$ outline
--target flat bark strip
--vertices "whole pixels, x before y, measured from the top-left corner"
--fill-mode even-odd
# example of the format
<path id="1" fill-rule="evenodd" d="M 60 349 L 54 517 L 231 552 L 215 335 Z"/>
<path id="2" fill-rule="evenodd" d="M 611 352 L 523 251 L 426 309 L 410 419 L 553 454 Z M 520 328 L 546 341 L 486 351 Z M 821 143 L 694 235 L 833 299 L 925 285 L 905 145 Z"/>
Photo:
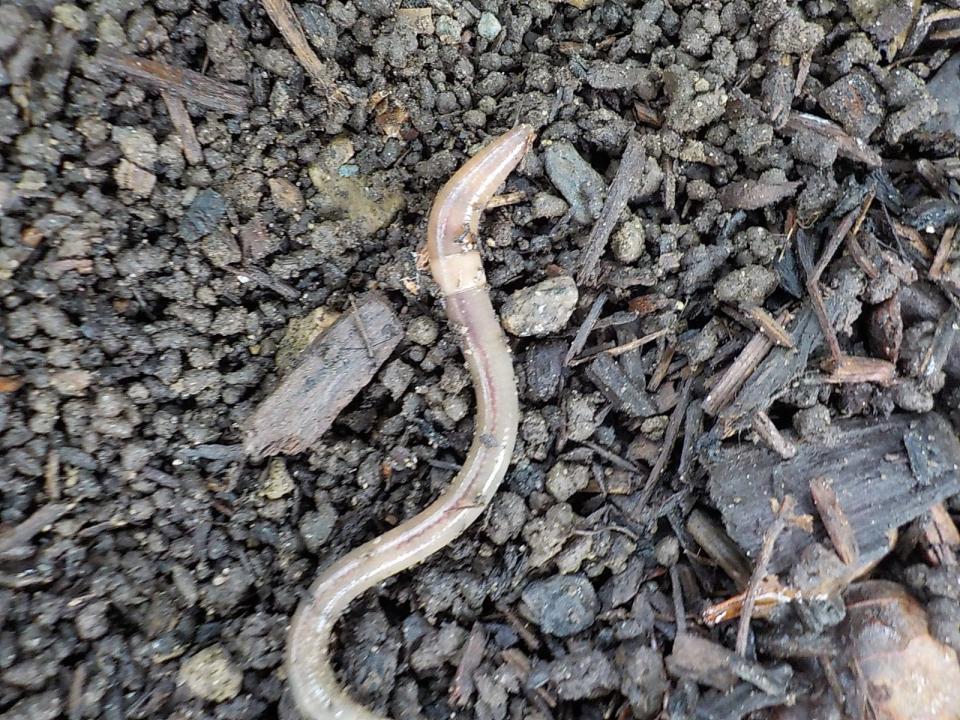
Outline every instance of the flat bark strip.
<path id="1" fill-rule="evenodd" d="M 587 245 L 583 252 L 581 264 L 577 279 L 579 285 L 594 285 L 597 279 L 596 267 L 605 249 L 610 236 L 628 202 L 635 193 L 641 177 L 641 172 L 647 157 L 642 141 L 638 135 L 631 133 L 616 175 L 611 185 L 601 213 L 591 231 Z"/>
<path id="2" fill-rule="evenodd" d="M 212 79 L 194 71 L 147 59 L 108 50 L 99 53 L 94 59 L 95 63 L 106 69 L 144 83 L 159 90 L 168 92 L 188 102 L 216 111 L 239 115 L 245 114 L 249 106 L 245 88 Z"/>
<path id="3" fill-rule="evenodd" d="M 861 562 L 869 563 L 883 556 L 889 549 L 887 533 L 923 514 L 936 503 L 960 491 L 960 441 L 945 418 L 935 412 L 921 415 L 895 415 L 887 419 L 850 419 L 834 424 L 834 433 L 820 442 L 797 442 L 797 455 L 787 462 L 765 447 L 733 443 L 723 446 L 708 460 L 709 490 L 729 534 L 749 557 L 756 557 L 762 543 L 756 528 L 768 527 L 774 518 L 769 502 L 791 493 L 797 501 L 796 515 L 819 516 L 809 489 L 810 479 L 822 475 L 830 477 L 837 504 L 852 529 Z M 827 536 L 823 525 L 817 522 L 811 535 L 791 526 L 784 531 L 769 563 L 770 572 L 779 572 L 793 564 L 804 547 Z M 911 457 L 908 448 L 918 438 L 923 438 L 925 450 L 922 463 Z M 797 440 L 792 433 L 785 431 L 787 437 Z"/>
<path id="4" fill-rule="evenodd" d="M 245 434 L 246 453 L 255 456 L 298 453 L 308 448 L 323 435 L 346 405 L 369 383 L 375 373 L 392 352 L 402 337 L 402 328 L 391 306 L 383 296 L 377 293 L 369 293 L 357 299 L 356 309 L 345 313 L 302 352 L 299 363 L 258 407 L 248 421 Z M 358 329 L 362 324 L 369 346 Z M 368 347 L 374 353 L 372 358 L 368 353 Z"/>
<path id="5" fill-rule="evenodd" d="M 35 535 L 43 532 L 45 528 L 55 522 L 72 509 L 73 504 L 65 503 L 51 503 L 41 507 L 12 529 L 0 536 L 0 554 L 29 543 Z"/>

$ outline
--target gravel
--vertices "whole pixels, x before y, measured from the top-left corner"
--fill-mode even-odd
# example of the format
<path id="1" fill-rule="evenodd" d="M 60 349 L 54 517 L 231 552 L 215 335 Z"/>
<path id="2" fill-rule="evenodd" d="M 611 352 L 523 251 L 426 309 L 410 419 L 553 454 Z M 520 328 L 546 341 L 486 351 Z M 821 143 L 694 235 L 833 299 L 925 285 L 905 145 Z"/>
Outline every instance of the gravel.
<path id="1" fill-rule="evenodd" d="M 514 292 L 500 310 L 502 326 L 511 334 L 518 337 L 541 337 L 557 333 L 565 327 L 575 309 L 579 294 L 575 280 L 568 276 L 557 276 Z"/>

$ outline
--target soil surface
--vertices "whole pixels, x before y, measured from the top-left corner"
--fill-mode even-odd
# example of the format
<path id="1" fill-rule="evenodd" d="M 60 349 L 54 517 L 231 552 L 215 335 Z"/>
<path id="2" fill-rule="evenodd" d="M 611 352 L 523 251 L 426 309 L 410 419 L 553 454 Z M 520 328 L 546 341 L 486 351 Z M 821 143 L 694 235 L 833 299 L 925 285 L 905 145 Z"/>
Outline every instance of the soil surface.
<path id="1" fill-rule="evenodd" d="M 481 224 L 488 281 L 512 344 L 522 403 L 520 435 L 509 474 L 485 517 L 448 548 L 358 600 L 339 627 L 337 665 L 356 698 L 393 718 L 550 718 L 759 717 L 765 707 L 821 701 L 824 679 L 809 657 L 750 640 L 746 661 L 770 673 L 733 696 L 668 658 L 683 627 L 732 650 L 738 623 L 702 624 L 702 608 L 740 593 L 758 554 L 741 577 L 701 549 L 686 527 L 692 511 L 723 527 L 708 485 L 708 458 L 723 443 L 825 443 L 839 418 L 935 411 L 960 424 L 960 350 L 953 345 L 960 274 L 959 66 L 956 2 L 607 0 L 336 0 L 296 3 L 297 17 L 319 62 L 308 71 L 255 0 L 12 0 L 0 9 L 0 720 L 294 717 L 282 665 L 288 619 L 319 568 L 420 510 L 449 482 L 470 443 L 474 402 L 470 382 L 434 284 L 417 261 L 437 188 L 485 141 L 522 121 L 535 126 L 538 141 Z M 310 340 L 370 289 L 382 293 L 399 319 L 403 337 L 375 375 L 309 450 L 270 459 L 246 454 L 243 428 Z M 937 640 L 960 651 L 957 566 L 928 551 L 921 515 L 871 575 L 904 584 L 922 602 Z M 700 409 L 731 361 L 806 310 L 811 315 L 801 362 L 775 386 L 708 414 Z M 812 310 L 811 291 L 823 293 L 842 356 L 875 359 L 868 372 L 842 376 Z M 213 83 L 145 80 L 115 61 L 129 55 L 200 73 Z M 844 240 L 813 285 L 810 273 L 833 236 Z M 816 625 L 828 642 L 839 615 Z M 946 520 L 960 509 L 957 497 L 944 502 Z M 776 636 L 777 620 L 753 628 Z"/>

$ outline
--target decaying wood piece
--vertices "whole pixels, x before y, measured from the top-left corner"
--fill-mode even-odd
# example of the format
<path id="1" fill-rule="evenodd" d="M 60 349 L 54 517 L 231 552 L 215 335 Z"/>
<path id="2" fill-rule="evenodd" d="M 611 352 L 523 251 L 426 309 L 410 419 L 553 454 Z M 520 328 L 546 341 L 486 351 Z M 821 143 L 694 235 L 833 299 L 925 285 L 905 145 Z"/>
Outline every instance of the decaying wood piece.
<path id="1" fill-rule="evenodd" d="M 587 370 L 587 375 L 594 384 L 613 405 L 630 417 L 641 418 L 650 417 L 658 412 L 644 388 L 638 386 L 626 373 L 618 361 L 606 353 L 600 353 L 591 363 Z"/>
<path id="2" fill-rule="evenodd" d="M 895 415 L 887 419 L 852 419 L 836 423 L 832 435 L 820 442 L 797 442 L 797 455 L 787 462 L 765 447 L 730 442 L 706 459 L 711 496 L 719 510 L 728 533 L 748 556 L 756 559 L 762 540 L 756 529 L 769 526 L 774 518 L 769 502 L 791 493 L 797 500 L 797 514 L 818 515 L 809 487 L 810 479 L 823 475 L 830 477 L 838 508 L 851 527 L 862 564 L 872 563 L 887 553 L 890 533 L 924 513 L 936 503 L 960 491 L 960 442 L 946 418 L 934 412 L 921 415 Z M 796 528 L 785 529 L 769 562 L 770 572 L 780 572 L 794 562 L 803 548 L 815 540 L 822 540 L 826 534 L 822 523 L 815 523 L 812 536 Z"/>
<path id="3" fill-rule="evenodd" d="M 738 547 L 721 527 L 711 518 L 700 510 L 696 509 L 691 512 L 686 524 L 686 529 L 700 546 L 740 588 L 746 587 L 751 573 L 749 564 Z"/>
<path id="4" fill-rule="evenodd" d="M 642 169 L 647 157 L 642 141 L 638 135 L 631 132 L 618 171 L 611 184 L 602 210 L 592 229 L 586 246 L 582 254 L 581 266 L 577 278 L 578 285 L 594 285 L 597 279 L 596 267 L 602 255 L 611 234 L 628 202 L 634 194 L 642 176 Z"/>
<path id="5" fill-rule="evenodd" d="M 675 676 L 694 680 L 699 683 L 723 691 L 730 691 L 741 679 L 770 695 L 780 695 L 784 693 L 791 674 L 786 665 L 774 670 L 770 670 L 756 663 L 739 656 L 726 648 L 705 638 L 687 632 L 676 636 L 671 655 L 667 657 L 666 664 L 670 673 Z"/>
<path id="6" fill-rule="evenodd" d="M 402 338 L 402 328 L 391 306 L 383 296 L 377 293 L 368 293 L 357 300 L 355 308 L 345 313 L 302 352 L 299 363 L 258 407 L 248 421 L 245 433 L 245 451 L 254 456 L 297 453 L 306 449 L 326 432 L 340 412 L 368 383 Z"/>
<path id="7" fill-rule="evenodd" d="M 773 403 L 806 368 L 810 355 L 823 344 L 824 338 L 817 315 L 810 301 L 807 301 L 789 329 L 794 348 L 774 347 L 759 364 L 731 404 L 721 411 L 718 416 L 726 433 L 750 426 L 756 411 L 766 411 Z M 824 300 L 824 308 L 829 322 L 835 327 L 857 293 L 857 282 L 852 275 L 844 273 L 838 276 L 838 283 L 832 294 Z"/>
<path id="8" fill-rule="evenodd" d="M 192 165 L 199 164 L 203 159 L 202 148 L 196 135 L 195 129 L 184 102 L 179 96 L 167 91 L 161 91 L 161 96 L 167 108 L 171 122 L 180 138 L 184 156 L 187 162 Z"/>
<path id="9" fill-rule="evenodd" d="M 164 91 L 200 106 L 216 111 L 239 115 L 247 113 L 248 103 L 245 88 L 212 79 L 194 71 L 147 59 L 120 53 L 110 50 L 100 52 L 92 61 L 106 69 L 147 84 L 159 90 Z"/>

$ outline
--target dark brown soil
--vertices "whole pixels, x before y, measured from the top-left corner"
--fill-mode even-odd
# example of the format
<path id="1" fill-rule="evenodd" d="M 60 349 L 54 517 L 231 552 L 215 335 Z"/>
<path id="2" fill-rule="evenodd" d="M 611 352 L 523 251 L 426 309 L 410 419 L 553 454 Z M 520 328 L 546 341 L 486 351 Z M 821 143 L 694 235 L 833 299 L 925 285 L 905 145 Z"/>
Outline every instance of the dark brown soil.
<path id="1" fill-rule="evenodd" d="M 960 350 L 953 344 L 960 279 L 960 240 L 948 240 L 960 221 L 960 80 L 955 11 L 956 1 L 912 3 L 634 0 L 336 0 L 295 4 L 325 76 L 311 79 L 256 0 L 12 0 L 0 11 L 0 720 L 293 717 L 281 667 L 287 621 L 317 569 L 424 507 L 452 477 L 472 436 L 473 393 L 433 284 L 416 264 L 430 203 L 439 186 L 486 139 L 522 121 L 537 128 L 538 144 L 505 188 L 522 200 L 487 212 L 482 229 L 494 302 L 508 317 L 524 413 L 514 463 L 489 512 L 466 535 L 424 564 L 359 599 L 340 627 L 339 665 L 354 695 L 393 718 L 740 718 L 795 697 L 811 702 L 825 683 L 813 663 L 769 650 L 780 625 L 756 621 L 747 656 L 768 672 L 730 699 L 664 659 L 671 654 L 681 602 L 688 627 L 732 649 L 737 622 L 704 629 L 698 613 L 739 590 L 685 530 L 693 509 L 718 520 L 705 471 L 720 442 L 755 442 L 755 411 L 799 442 L 823 442 L 836 418 L 936 411 L 960 425 Z M 384 293 L 405 333 L 381 369 L 309 451 L 267 461 L 244 455 L 243 426 L 312 334 L 369 289 Z M 828 350 L 813 314 L 796 371 L 718 416 L 700 411 L 711 387 L 757 331 L 757 313 L 809 312 L 808 272 L 837 226 L 862 207 L 855 247 L 842 244 L 820 281 L 843 354 L 892 361 L 895 382 L 823 382 Z M 958 566 L 936 567 L 924 548 L 921 515 L 872 576 L 902 582 L 923 602 L 936 637 L 958 650 Z M 107 49 L 202 73 L 221 86 L 213 100 L 125 75 L 94 59 Z M 803 627 L 828 637 L 841 616 Z M 651 334 L 633 350 L 581 360 Z M 194 143 L 176 114 L 184 92 Z M 602 216 L 613 187 L 625 210 Z"/>

